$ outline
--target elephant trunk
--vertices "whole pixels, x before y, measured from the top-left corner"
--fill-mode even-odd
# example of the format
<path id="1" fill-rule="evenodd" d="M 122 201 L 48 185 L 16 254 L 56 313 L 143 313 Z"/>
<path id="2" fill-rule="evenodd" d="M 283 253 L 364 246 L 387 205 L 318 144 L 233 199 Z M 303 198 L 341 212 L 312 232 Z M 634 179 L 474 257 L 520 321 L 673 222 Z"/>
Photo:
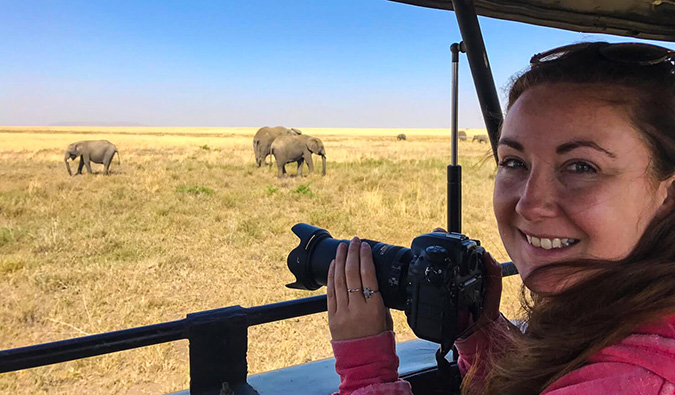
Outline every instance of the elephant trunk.
<path id="1" fill-rule="evenodd" d="M 324 155 L 322 155 L 322 175 L 325 176 L 326 174 L 326 156 Z"/>
<path id="2" fill-rule="evenodd" d="M 65 163 L 69 176 L 72 176 L 72 173 L 69 164 L 68 159 L 69 161 L 69 155 L 67 152 L 65 155 Z"/>

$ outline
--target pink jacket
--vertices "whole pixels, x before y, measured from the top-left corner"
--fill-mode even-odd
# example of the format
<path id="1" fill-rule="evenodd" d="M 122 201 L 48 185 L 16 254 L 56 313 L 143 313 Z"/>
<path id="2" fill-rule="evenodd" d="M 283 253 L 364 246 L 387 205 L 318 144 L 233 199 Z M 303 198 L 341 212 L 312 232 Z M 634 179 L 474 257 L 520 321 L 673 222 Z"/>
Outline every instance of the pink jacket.
<path id="1" fill-rule="evenodd" d="M 542 394 L 555 395 L 625 394 L 638 395 L 675 395 L 675 314 L 656 325 L 644 326 L 617 344 L 605 348 L 590 358 L 586 365 L 564 376 L 547 388 Z M 395 353 L 394 332 L 384 332 L 375 336 L 364 338 L 332 342 L 336 363 L 336 370 L 341 378 L 340 395 L 404 395 L 412 394 L 410 384 L 398 378 L 397 370 L 399 361 Z M 473 363 L 477 351 L 487 348 L 490 343 L 490 339 L 483 330 L 464 340 L 456 341 L 456 346 L 460 354 L 459 361 L 460 371 L 464 374 Z"/>

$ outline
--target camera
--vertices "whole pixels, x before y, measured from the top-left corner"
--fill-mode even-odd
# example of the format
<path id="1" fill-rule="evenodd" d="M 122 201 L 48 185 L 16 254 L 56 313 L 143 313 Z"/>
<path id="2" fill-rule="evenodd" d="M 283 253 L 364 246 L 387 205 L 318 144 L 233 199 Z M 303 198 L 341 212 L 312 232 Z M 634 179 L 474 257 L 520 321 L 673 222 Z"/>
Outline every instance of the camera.
<path id="1" fill-rule="evenodd" d="M 410 248 L 387 244 L 372 240 L 361 240 L 371 246 L 379 290 L 387 307 L 404 311 L 409 325 L 415 334 L 420 338 L 444 345 L 451 345 L 471 323 L 476 321 L 482 311 L 486 280 L 486 271 L 484 263 L 484 251 L 479 242 L 459 233 L 433 233 L 422 234 L 413 240 Z M 314 290 L 327 284 L 327 276 L 330 263 L 335 257 L 339 243 L 349 241 L 332 238 L 328 231 L 305 223 L 293 225 L 292 230 L 300 239 L 300 245 L 290 252 L 287 261 L 289 269 L 296 276 L 296 282 L 286 285 L 290 288 Z"/>

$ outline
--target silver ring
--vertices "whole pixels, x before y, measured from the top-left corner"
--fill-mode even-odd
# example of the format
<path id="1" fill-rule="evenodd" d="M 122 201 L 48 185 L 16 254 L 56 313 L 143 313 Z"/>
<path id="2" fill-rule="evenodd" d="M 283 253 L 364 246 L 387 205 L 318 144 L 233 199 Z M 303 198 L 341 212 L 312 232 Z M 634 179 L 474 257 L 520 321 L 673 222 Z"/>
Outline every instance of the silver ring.
<path id="1" fill-rule="evenodd" d="M 349 288 L 351 289 L 346 290 L 350 293 L 360 292 L 361 290 L 361 288 Z"/>
<path id="2" fill-rule="evenodd" d="M 370 298 L 372 295 L 373 294 L 379 292 L 379 290 L 371 290 L 370 288 L 366 287 L 363 291 L 363 293 L 366 299 Z"/>

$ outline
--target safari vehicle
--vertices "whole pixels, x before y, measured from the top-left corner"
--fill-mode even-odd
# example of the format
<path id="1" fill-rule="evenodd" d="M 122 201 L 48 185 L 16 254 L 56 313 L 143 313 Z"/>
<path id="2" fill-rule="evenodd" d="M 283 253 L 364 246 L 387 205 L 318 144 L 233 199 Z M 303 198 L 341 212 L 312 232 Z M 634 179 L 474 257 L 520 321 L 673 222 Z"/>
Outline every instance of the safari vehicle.
<path id="1" fill-rule="evenodd" d="M 234 306 L 189 314 L 181 320 L 37 345 L 0 351 L 0 373 L 57 363 L 188 338 L 190 345 L 190 389 L 184 394 L 259 393 L 327 394 L 335 390 L 340 382 L 329 359 L 247 377 L 247 327 L 326 311 L 326 296 L 316 296 L 249 308 Z M 457 61 L 460 52 L 466 52 L 493 150 L 496 145 L 502 114 L 483 41 L 477 15 L 528 23 L 549 27 L 593 33 L 606 33 L 654 40 L 675 41 L 675 3 L 669 0 L 451 0 L 393 0 L 416 6 L 453 10 L 461 31 L 462 43 L 453 46 L 453 61 Z M 401 377 L 410 381 L 416 394 L 437 393 L 441 387 L 446 394 L 458 389 L 461 379 L 455 364 L 436 351 L 438 346 L 434 341 L 414 340 L 399 345 Z M 453 164 L 449 167 L 448 226 L 451 231 L 461 231 L 459 173 L 454 156 Z M 453 139 L 457 138 L 456 117 L 453 127 Z M 505 266 L 506 274 L 514 274 Z"/>

